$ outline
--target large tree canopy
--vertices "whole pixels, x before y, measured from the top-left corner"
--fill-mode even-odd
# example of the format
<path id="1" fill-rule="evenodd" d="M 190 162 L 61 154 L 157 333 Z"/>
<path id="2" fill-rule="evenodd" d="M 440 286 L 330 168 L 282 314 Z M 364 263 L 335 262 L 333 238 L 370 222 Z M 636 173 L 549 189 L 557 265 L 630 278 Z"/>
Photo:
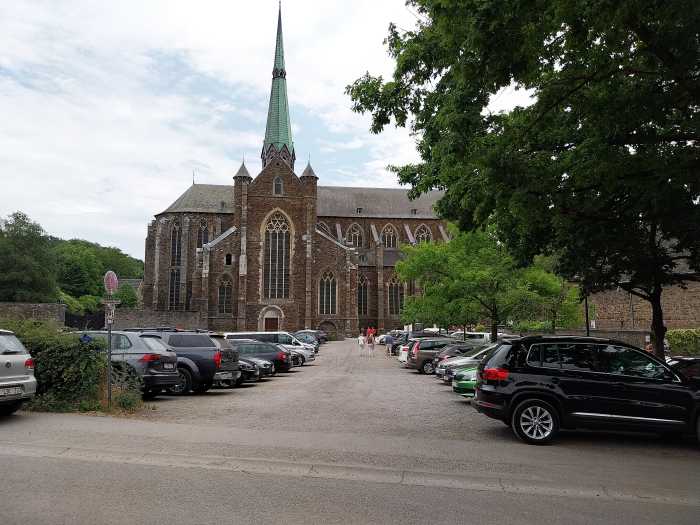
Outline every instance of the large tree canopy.
<path id="1" fill-rule="evenodd" d="M 387 43 L 396 65 L 392 80 L 366 75 L 347 88 L 357 111 L 372 113 L 372 131 L 379 132 L 393 120 L 400 126 L 410 125 L 417 137 L 422 163 L 395 168 L 402 182 L 412 184 L 414 195 L 437 187 L 446 190 L 438 211 L 467 230 L 494 224 L 500 237 L 521 263 L 540 253 L 556 253 L 565 277 L 578 279 L 588 292 L 619 286 L 651 302 L 658 353 L 663 354 L 664 329 L 661 296 L 663 287 L 690 279 L 700 266 L 700 178 L 698 113 L 700 106 L 700 3 L 694 0 L 554 0 L 527 2 L 516 0 L 408 0 L 421 17 L 416 30 L 405 32 L 391 26 Z M 531 90 L 533 104 L 504 113 L 491 114 L 488 104 L 500 90 L 514 86 Z"/>

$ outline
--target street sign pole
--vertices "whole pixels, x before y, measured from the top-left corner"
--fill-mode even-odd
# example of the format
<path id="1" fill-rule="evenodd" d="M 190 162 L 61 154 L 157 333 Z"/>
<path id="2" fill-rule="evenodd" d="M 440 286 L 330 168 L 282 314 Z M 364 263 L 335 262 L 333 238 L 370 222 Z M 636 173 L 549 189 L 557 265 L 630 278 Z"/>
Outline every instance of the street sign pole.
<path id="1" fill-rule="evenodd" d="M 112 299 L 118 288 L 118 279 L 116 274 L 112 271 L 108 271 L 104 277 L 104 286 L 108 299 L 101 301 L 105 306 L 105 318 L 107 326 L 108 335 L 107 362 L 107 395 L 108 409 L 111 409 L 112 403 L 112 326 L 114 322 L 115 310 L 120 301 Z"/>

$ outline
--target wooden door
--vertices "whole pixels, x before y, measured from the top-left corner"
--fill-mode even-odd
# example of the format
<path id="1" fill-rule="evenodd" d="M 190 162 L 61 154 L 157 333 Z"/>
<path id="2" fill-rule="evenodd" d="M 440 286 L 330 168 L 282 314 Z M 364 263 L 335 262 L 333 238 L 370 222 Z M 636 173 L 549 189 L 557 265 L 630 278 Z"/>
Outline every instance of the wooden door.
<path id="1" fill-rule="evenodd" d="M 264 327 L 265 331 L 271 332 L 278 331 L 279 329 L 279 319 L 277 318 L 265 318 L 264 321 Z"/>

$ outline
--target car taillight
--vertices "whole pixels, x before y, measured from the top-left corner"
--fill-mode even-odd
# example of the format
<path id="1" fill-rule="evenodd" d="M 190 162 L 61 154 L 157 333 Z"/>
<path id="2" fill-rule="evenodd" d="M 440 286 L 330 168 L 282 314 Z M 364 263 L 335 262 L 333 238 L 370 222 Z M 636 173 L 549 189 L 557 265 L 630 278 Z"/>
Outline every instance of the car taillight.
<path id="1" fill-rule="evenodd" d="M 280 351 L 277 355 L 277 359 L 282 361 L 286 361 L 287 360 L 287 356 L 285 352 Z"/>
<path id="2" fill-rule="evenodd" d="M 507 380 L 509 376 L 509 372 L 507 369 L 499 368 L 485 368 L 481 374 L 483 380 L 489 380 L 502 381 Z"/>
<path id="3" fill-rule="evenodd" d="M 34 369 L 34 362 L 32 358 L 27 358 L 24 364 L 25 368 L 32 370 Z"/>
<path id="4" fill-rule="evenodd" d="M 158 361 L 162 358 L 159 354 L 155 354 L 151 353 L 152 354 L 146 354 L 139 359 L 140 362 L 145 363 L 150 363 Z"/>
<path id="5" fill-rule="evenodd" d="M 216 351 L 214 358 L 215 365 L 217 369 L 221 367 L 222 357 L 222 355 L 221 351 Z"/>
<path id="6" fill-rule="evenodd" d="M 416 344 L 413 348 L 412 353 L 413 357 L 416 357 L 419 351 L 420 347 L 420 343 L 416 343 Z"/>

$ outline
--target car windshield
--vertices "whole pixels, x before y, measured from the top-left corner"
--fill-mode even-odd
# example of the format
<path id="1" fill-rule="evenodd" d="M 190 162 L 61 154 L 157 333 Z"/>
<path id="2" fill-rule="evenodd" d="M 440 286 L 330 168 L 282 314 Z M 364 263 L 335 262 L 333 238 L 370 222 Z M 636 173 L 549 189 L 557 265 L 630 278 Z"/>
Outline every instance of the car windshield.
<path id="1" fill-rule="evenodd" d="M 0 353 L 5 354 L 20 354 L 28 353 L 25 348 L 16 336 L 9 334 L 0 334 Z"/>
<path id="2" fill-rule="evenodd" d="M 159 338 L 150 336 L 142 336 L 141 338 L 143 342 L 151 351 L 156 352 L 162 352 L 169 351 L 169 349 Z"/>

